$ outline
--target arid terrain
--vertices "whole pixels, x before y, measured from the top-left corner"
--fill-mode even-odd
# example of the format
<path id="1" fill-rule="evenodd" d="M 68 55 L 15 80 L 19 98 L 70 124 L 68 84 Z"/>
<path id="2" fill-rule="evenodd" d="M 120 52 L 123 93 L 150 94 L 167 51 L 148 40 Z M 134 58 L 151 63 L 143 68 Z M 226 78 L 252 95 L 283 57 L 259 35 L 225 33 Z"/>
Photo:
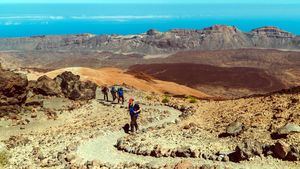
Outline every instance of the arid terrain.
<path id="1" fill-rule="evenodd" d="M 150 30 L 144 34 L 127 36 L 115 35 L 93 35 L 89 34 L 58 36 L 42 36 L 23 38 L 0 39 L 0 168 L 19 169 L 51 168 L 56 169 L 95 169 L 102 168 L 121 169 L 126 168 L 171 169 L 262 168 L 271 169 L 300 168 L 300 64 L 299 37 L 273 27 L 266 27 L 255 29 L 250 32 L 242 32 L 235 27 L 218 25 L 201 30 L 173 30 L 166 32 Z M 137 133 L 128 133 L 128 124 L 130 120 L 127 101 L 131 98 L 141 105 L 142 111 L 138 119 L 140 127 Z M 124 88 L 125 104 L 114 102 L 109 92 L 109 101 L 103 101 L 102 86 Z"/>
<path id="2" fill-rule="evenodd" d="M 126 99 L 133 97 L 142 104 L 143 112 L 139 120 L 141 130 L 133 135 L 125 133 L 122 128 L 129 120 L 127 106 L 103 101 L 101 92 L 89 81 L 83 82 L 77 81 L 78 77 L 67 71 L 71 71 L 75 74 L 80 74 L 84 81 L 88 79 L 97 82 L 93 72 L 96 71 L 103 79 L 100 83 L 106 83 L 105 70 L 95 70 L 80 68 L 74 68 L 45 73 L 56 80 L 41 75 L 37 78 L 38 74 L 28 74 L 29 80 L 38 79 L 34 84 L 31 80 L 29 86 L 23 85 L 28 91 L 27 96 L 20 93 L 13 95 L 4 92 L 2 96 L 7 98 L 7 106 L 3 106 L 1 112 L 0 130 L 1 134 L 1 164 L 6 168 L 192 168 L 299 168 L 300 125 L 299 88 L 295 88 L 265 95 L 226 101 L 198 100 L 190 97 L 186 98 L 178 98 L 167 96 L 157 92 L 145 92 L 126 85 Z M 19 84 L 21 79 L 27 79 L 16 74 L 1 70 L 3 73 L 13 75 L 16 80 L 3 84 L 15 86 Z M 20 105 L 20 113 L 4 113 L 12 104 Z M 25 101 L 17 103 L 13 102 L 14 97 L 25 97 Z M 135 76 L 126 75 L 130 82 Z M 76 84 L 86 88 L 76 89 Z M 6 91 L 6 86 L 2 86 L 2 92 Z M 115 73 L 121 70 L 110 70 Z"/>

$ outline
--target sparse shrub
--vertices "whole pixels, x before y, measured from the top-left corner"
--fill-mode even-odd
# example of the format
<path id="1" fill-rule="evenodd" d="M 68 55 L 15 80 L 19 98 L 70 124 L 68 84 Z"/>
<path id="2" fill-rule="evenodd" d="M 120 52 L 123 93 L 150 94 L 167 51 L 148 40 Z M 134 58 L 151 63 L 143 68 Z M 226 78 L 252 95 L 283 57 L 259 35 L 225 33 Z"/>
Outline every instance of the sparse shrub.
<path id="1" fill-rule="evenodd" d="M 197 103 L 197 99 L 196 98 L 192 96 L 188 96 L 187 98 L 190 104 L 191 103 Z"/>
<path id="2" fill-rule="evenodd" d="M 146 95 L 146 99 L 150 101 L 151 100 L 153 100 L 153 97 L 148 95 L 147 97 Z"/>
<path id="3" fill-rule="evenodd" d="M 7 151 L 1 151 L 0 154 L 0 168 L 6 166 L 9 162 L 9 155 Z"/>
<path id="4" fill-rule="evenodd" d="M 170 102 L 170 100 L 168 96 L 165 96 L 163 100 L 162 99 L 162 103 L 164 103 L 165 104 Z"/>

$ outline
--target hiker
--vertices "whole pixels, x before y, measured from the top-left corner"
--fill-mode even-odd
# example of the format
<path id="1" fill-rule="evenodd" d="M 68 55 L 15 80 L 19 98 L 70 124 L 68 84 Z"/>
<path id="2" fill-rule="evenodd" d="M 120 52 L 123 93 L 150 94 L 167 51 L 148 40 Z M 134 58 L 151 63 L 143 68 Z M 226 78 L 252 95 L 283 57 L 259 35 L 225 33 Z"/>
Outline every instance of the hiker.
<path id="1" fill-rule="evenodd" d="M 111 90 L 111 94 L 113 99 L 113 103 L 116 99 L 117 97 L 117 91 L 115 87 L 116 86 L 112 86 Z"/>
<path id="2" fill-rule="evenodd" d="M 124 104 L 124 92 L 122 87 L 120 88 L 119 88 L 117 92 L 118 94 L 118 102 L 119 104 L 122 99 L 122 104 Z"/>
<path id="3" fill-rule="evenodd" d="M 109 90 L 107 86 L 103 86 L 102 88 L 102 92 L 104 96 L 104 100 L 108 101 L 108 94 Z"/>
<path id="4" fill-rule="evenodd" d="M 130 107 L 130 112 L 131 120 L 130 124 L 131 132 L 133 133 L 138 130 L 138 126 L 137 121 L 139 115 L 141 111 L 140 107 L 138 103 L 136 103 L 136 105 L 135 103 L 133 107 L 133 103 Z"/>

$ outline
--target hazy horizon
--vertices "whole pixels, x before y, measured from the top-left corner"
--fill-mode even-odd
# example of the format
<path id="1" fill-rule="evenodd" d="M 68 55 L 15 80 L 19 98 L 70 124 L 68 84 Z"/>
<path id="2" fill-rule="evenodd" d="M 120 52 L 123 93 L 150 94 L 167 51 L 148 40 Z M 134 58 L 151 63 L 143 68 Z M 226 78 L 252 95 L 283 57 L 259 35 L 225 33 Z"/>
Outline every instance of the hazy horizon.
<path id="1" fill-rule="evenodd" d="M 137 4 L 159 4 L 163 3 L 172 4 L 176 3 L 185 4 L 192 4 L 190 3 L 197 4 L 300 4 L 299 0 L 263 0 L 265 1 L 257 0 L 242 0 L 244 1 L 238 0 L 216 0 L 212 1 L 208 0 L 185 0 L 183 3 L 182 0 L 150 0 L 152 1 L 144 0 L 25 0 L 27 1 L 21 0 L 1 0 L 0 4 L 19 3 L 68 3 L 72 4 L 73 3 L 80 3 L 87 4 L 91 3 L 104 4 L 117 4 L 115 3 L 122 4 L 132 3 Z"/>

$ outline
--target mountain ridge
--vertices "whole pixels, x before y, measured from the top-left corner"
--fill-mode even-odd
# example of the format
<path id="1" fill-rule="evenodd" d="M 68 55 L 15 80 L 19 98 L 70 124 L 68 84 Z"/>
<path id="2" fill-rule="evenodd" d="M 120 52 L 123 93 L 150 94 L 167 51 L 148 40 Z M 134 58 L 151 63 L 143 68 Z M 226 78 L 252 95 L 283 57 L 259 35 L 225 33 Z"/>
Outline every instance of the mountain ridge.
<path id="1" fill-rule="evenodd" d="M 160 54 L 180 51 L 185 50 L 217 50 L 230 49 L 253 48 L 265 48 L 291 50 L 295 50 L 300 49 L 300 36 L 294 35 L 288 32 L 272 26 L 267 26 L 254 29 L 249 32 L 243 32 L 234 26 L 219 25 L 215 25 L 201 30 L 179 29 L 175 29 L 165 32 L 161 32 L 151 29 L 146 32 L 146 33 L 134 35 L 98 35 L 88 34 L 53 36 L 47 36 L 43 35 L 24 38 L 6 38 L 0 39 L 0 51 L 10 50 L 25 51 L 73 50 L 89 50 L 112 51 L 117 51 L 123 53 L 155 54 Z"/>

